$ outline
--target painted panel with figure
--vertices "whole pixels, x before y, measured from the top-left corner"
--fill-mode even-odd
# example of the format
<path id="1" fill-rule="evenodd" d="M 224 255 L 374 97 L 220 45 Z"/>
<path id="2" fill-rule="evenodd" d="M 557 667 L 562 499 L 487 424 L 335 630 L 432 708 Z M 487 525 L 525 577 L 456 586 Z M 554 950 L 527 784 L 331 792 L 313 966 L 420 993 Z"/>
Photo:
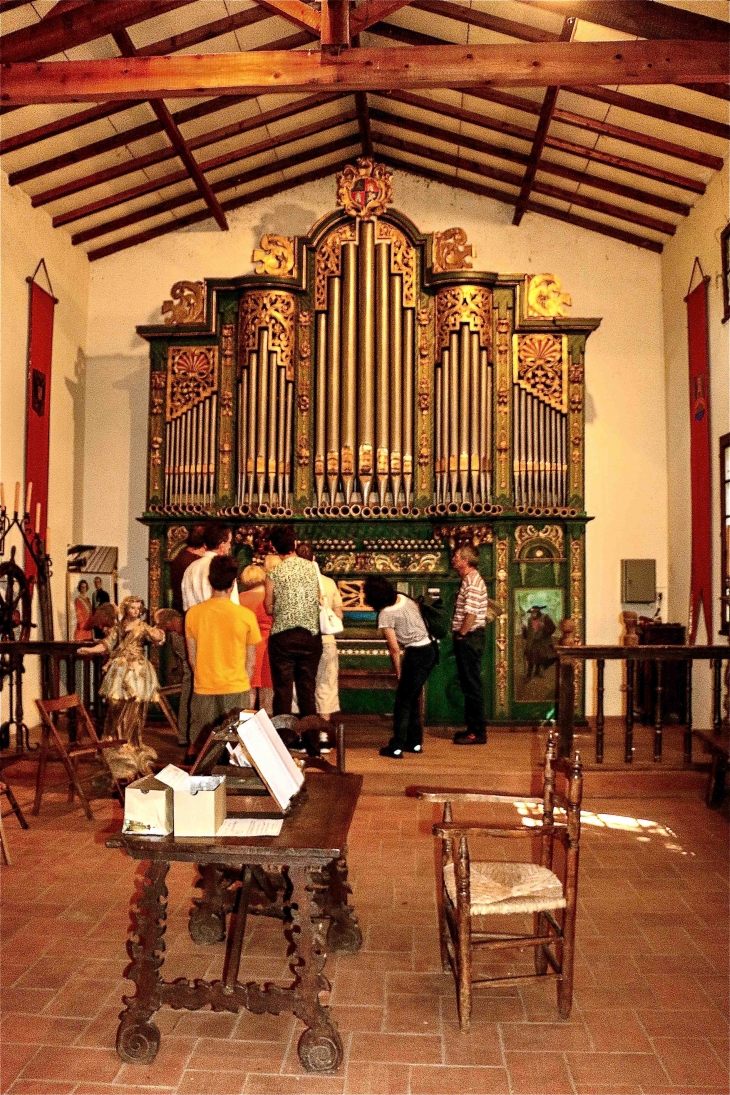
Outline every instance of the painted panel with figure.
<path id="1" fill-rule="evenodd" d="M 518 588 L 514 590 L 515 661 L 514 676 L 514 698 L 516 702 L 541 703 L 553 701 L 556 694 L 556 669 L 557 657 L 555 646 L 559 637 L 559 624 L 564 614 L 564 595 L 562 589 L 548 588 L 540 589 Z"/>

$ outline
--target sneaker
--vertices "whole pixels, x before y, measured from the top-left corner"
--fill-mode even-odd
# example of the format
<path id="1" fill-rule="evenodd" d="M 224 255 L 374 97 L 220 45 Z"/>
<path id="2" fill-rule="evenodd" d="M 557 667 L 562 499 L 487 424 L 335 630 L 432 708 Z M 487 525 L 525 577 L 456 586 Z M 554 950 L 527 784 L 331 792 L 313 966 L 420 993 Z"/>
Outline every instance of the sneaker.
<path id="1" fill-rule="evenodd" d="M 406 746 L 402 752 L 408 753 L 415 754 L 420 754 L 423 752 L 423 748 L 422 744 L 417 744 L 413 746 Z"/>
<path id="2" fill-rule="evenodd" d="M 400 759 L 403 755 L 403 750 L 399 748 L 394 748 L 390 745 L 388 745 L 379 749 L 379 756 Z"/>
<path id="3" fill-rule="evenodd" d="M 457 745 L 481 745 L 487 743 L 487 734 L 478 734 L 467 731 L 463 731 L 456 734 L 453 739 L 453 743 Z"/>

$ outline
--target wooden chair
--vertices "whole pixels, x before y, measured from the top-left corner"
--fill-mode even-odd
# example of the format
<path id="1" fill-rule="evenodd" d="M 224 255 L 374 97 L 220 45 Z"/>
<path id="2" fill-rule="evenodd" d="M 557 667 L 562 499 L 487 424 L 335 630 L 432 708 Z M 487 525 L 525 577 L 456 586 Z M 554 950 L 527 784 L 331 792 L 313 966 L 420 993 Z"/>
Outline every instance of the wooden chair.
<path id="1" fill-rule="evenodd" d="M 5 794 L 11 807 L 17 818 L 21 827 L 26 830 L 29 828 L 28 824 L 11 788 L 6 779 L 0 779 L 0 795 Z M 2 817 L 0 814 L 0 848 L 2 853 L 2 857 L 6 865 L 11 865 L 11 861 L 7 839 L 4 830 Z"/>
<path id="2" fill-rule="evenodd" d="M 572 1004 L 575 924 L 577 897 L 582 769 L 577 752 L 572 762 L 556 758 L 556 742 L 552 733 L 547 742 L 542 799 L 484 792 L 417 788 L 412 792 L 422 799 L 444 804 L 443 820 L 432 829 L 440 841 L 441 856 L 440 903 L 439 913 L 442 966 L 445 971 L 451 970 L 455 978 L 461 1031 L 470 1030 L 473 987 L 505 985 L 543 981 L 549 969 L 557 983 L 557 1000 L 560 1017 L 568 1019 Z M 452 802 L 512 804 L 517 800 L 542 808 L 542 821 L 532 826 L 458 824 L 453 819 Z M 472 976 L 472 947 L 501 952 L 505 949 L 535 947 L 535 973 L 490 977 Z M 470 860 L 469 839 L 479 837 L 540 839 L 540 863 Z M 486 931 L 488 917 L 531 913 L 535 919 L 532 933 Z M 563 844 L 565 852 L 561 870 L 553 872 L 555 843 Z M 565 822 L 555 823 L 555 808 L 565 812 Z M 565 781 L 564 794 L 556 791 L 556 776 Z"/>
<path id="3" fill-rule="evenodd" d="M 76 767 L 79 760 L 96 757 L 100 759 L 110 778 L 112 786 L 123 804 L 124 798 L 120 783 L 114 775 L 106 756 L 106 750 L 119 748 L 121 742 L 113 739 L 99 739 L 89 714 L 76 693 L 56 699 L 35 700 L 42 722 L 42 734 L 34 802 L 32 809 L 33 815 L 38 815 L 45 787 L 47 765 L 49 760 L 61 760 L 69 777 L 68 802 L 73 803 L 74 793 L 78 795 L 87 818 L 93 820 L 91 809 L 78 777 Z M 72 712 L 76 715 L 75 740 L 64 741 L 52 716 L 62 712 Z M 50 755 L 54 747 L 58 756 Z"/>

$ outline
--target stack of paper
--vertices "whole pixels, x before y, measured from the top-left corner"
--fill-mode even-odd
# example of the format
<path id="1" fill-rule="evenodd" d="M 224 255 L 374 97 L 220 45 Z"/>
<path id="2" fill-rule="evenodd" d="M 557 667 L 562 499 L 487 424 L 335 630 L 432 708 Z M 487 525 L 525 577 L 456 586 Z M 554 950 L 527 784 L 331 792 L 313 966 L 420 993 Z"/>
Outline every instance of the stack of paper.
<path id="1" fill-rule="evenodd" d="M 304 781 L 304 776 L 289 753 L 265 711 L 261 710 L 252 717 L 245 717 L 238 723 L 237 732 L 246 755 L 280 808 L 286 810 L 292 798 L 300 789 Z"/>
<path id="2" fill-rule="evenodd" d="M 276 836 L 280 834 L 284 819 L 256 818 L 227 818 L 219 829 L 216 835 L 220 837 L 253 837 Z"/>

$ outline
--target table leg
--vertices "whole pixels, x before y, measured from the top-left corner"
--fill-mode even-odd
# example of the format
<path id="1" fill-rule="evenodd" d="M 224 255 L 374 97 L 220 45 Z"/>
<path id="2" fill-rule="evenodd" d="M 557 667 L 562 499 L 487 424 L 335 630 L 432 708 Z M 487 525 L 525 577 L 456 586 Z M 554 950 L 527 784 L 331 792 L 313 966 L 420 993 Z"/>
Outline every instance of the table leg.
<path id="1" fill-rule="evenodd" d="M 154 861 L 149 863 L 143 883 L 142 891 L 135 914 L 136 924 L 134 932 L 126 946 L 132 962 L 128 975 L 137 985 L 136 995 L 122 997 L 126 1009 L 121 1013 L 116 1042 L 117 1053 L 122 1060 L 129 1063 L 150 1063 L 156 1058 L 160 1042 L 159 1027 L 149 1021 L 162 1004 L 160 969 L 164 960 L 164 935 L 166 928 L 166 909 L 168 892 L 165 882 L 170 863 L 163 861 Z"/>
<path id="2" fill-rule="evenodd" d="M 347 881 L 348 871 L 345 858 L 331 862 L 322 874 L 327 883 L 327 888 L 323 895 L 322 908 L 323 914 L 331 918 L 326 938 L 328 951 L 335 953 L 357 953 L 362 945 L 362 934 L 354 911 L 346 902 L 351 889 Z"/>
<path id="3" fill-rule="evenodd" d="M 189 921 L 189 933 L 193 941 L 200 945 L 211 945 L 226 938 L 226 912 L 231 910 L 232 904 L 230 896 L 227 892 L 232 880 L 229 871 L 211 864 L 200 867 L 202 877 L 196 881 L 196 887 L 203 890 L 203 897 L 195 898 Z"/>

